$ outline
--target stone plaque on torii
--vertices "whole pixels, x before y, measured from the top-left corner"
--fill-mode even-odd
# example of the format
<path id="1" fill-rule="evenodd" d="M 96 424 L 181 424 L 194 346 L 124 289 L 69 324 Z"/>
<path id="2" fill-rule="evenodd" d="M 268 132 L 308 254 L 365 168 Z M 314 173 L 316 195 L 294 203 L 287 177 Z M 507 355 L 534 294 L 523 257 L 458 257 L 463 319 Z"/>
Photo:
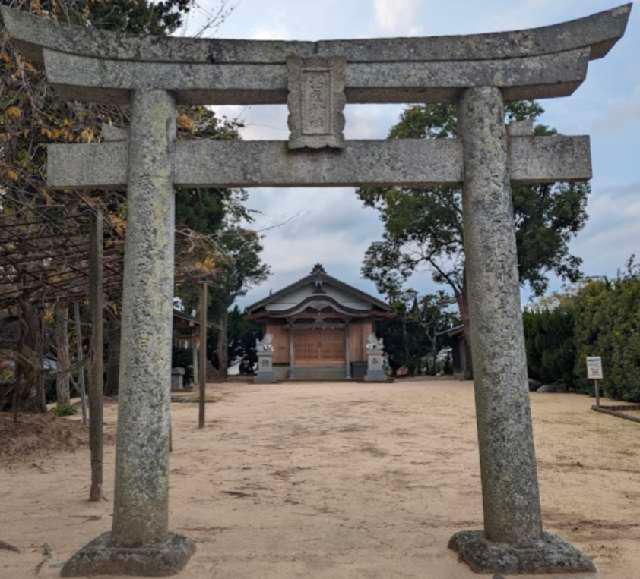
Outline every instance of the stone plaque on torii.
<path id="1" fill-rule="evenodd" d="M 631 9 L 630 4 L 578 20 L 533 30 L 465 36 L 295 42 L 141 37 L 55 24 L 47 20 L 2 7 L 2 16 L 8 33 L 29 58 L 44 64 L 47 78 L 62 98 L 129 105 L 131 123 L 126 140 L 87 144 L 49 144 L 47 182 L 54 188 L 126 188 L 128 192 L 128 224 L 125 251 L 120 404 L 118 424 L 115 502 L 112 532 L 102 535 L 73 556 L 61 571 L 67 576 L 102 573 L 167 574 L 180 570 L 195 549 L 188 539 L 168 532 L 168 464 L 174 224 L 174 186 L 206 187 L 390 185 L 420 187 L 462 184 L 466 256 L 485 530 L 459 532 L 449 543 L 475 571 L 504 573 L 593 571 L 593 562 L 569 544 L 542 529 L 520 304 L 511 184 L 591 179 L 590 138 L 561 136 L 534 137 L 527 125 L 504 126 L 504 101 L 569 96 L 586 78 L 589 61 L 604 57 L 624 33 Z M 344 103 L 410 103 L 423 101 L 456 103 L 459 111 L 459 138 L 432 140 L 346 141 L 343 136 Z M 176 141 L 175 104 L 285 104 L 289 106 L 290 141 Z"/>

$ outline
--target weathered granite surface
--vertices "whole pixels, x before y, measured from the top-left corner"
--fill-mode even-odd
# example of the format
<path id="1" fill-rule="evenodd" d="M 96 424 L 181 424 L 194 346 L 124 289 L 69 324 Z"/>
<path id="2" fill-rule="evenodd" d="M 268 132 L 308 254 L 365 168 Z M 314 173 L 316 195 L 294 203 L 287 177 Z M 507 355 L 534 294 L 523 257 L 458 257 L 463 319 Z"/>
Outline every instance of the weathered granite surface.
<path id="1" fill-rule="evenodd" d="M 564 23 L 526 30 L 459 36 L 333 40 L 314 42 L 286 41 L 195 39 L 189 38 L 149 36 L 143 37 L 69 25 L 55 25 L 49 20 L 5 7 L 0 8 L 3 20 L 10 34 L 18 41 L 31 58 L 41 58 L 41 48 L 48 48 L 64 52 L 117 60 L 136 60 L 154 62 L 213 63 L 285 63 L 288 56 L 313 57 L 343 56 L 351 62 L 470 60 L 488 60 L 535 56 L 589 47 L 592 59 L 603 57 L 624 33 L 632 6 L 630 3 L 616 8 Z"/>
<path id="2" fill-rule="evenodd" d="M 483 531 L 464 531 L 454 535 L 449 542 L 449 548 L 457 552 L 461 561 L 467 563 L 475 573 L 542 574 L 558 574 L 588 572 L 596 572 L 595 566 L 590 558 L 559 537 L 550 533 L 543 533 L 541 539 L 525 547 L 506 543 L 494 543 L 487 541 Z"/>
<path id="3" fill-rule="evenodd" d="M 56 87 L 60 96 L 72 99 L 105 101 L 127 104 L 129 89 L 158 88 L 174 92 L 178 104 L 253 104 L 286 103 L 288 91 L 287 66 L 279 64 L 227 64 L 159 63 L 92 58 L 47 49 L 43 53 L 48 82 Z M 456 101 L 464 88 L 475 86 L 496 86 L 503 89 L 505 99 L 542 98 L 570 95 L 586 77 L 590 53 L 588 48 L 580 48 L 569 52 L 504 60 L 436 61 L 415 62 L 410 60 L 392 62 L 347 63 L 344 72 L 345 97 L 348 102 L 368 103 L 373 102 Z"/>
<path id="4" fill-rule="evenodd" d="M 487 539 L 493 542 L 526 545 L 541 539 L 542 533 L 539 494 L 527 378 L 527 369 L 520 302 L 516 244 L 511 191 L 508 169 L 508 154 L 509 144 L 504 123 L 504 106 L 500 91 L 495 88 L 473 88 L 466 92 L 459 106 L 459 128 L 464 150 L 464 179 L 463 202 L 465 254 L 475 388 L 476 409 L 483 496 L 484 527 Z"/>
<path id="5" fill-rule="evenodd" d="M 101 128 L 101 135 L 102 141 L 107 142 L 115 142 L 126 141 L 128 138 L 128 129 L 119 127 L 109 124 L 104 123 Z"/>
<path id="6" fill-rule="evenodd" d="M 559 135 L 550 137 L 516 136 L 509 139 L 510 146 L 509 155 L 510 178 L 512 183 L 534 183 L 560 181 L 579 181 L 591 179 L 592 175 L 590 136 L 571 137 Z"/>
<path id="7" fill-rule="evenodd" d="M 113 542 L 121 546 L 153 544 L 168 535 L 170 396 L 174 275 L 175 198 L 172 177 L 171 153 L 176 133 L 174 99 L 164 91 L 134 92 L 131 100 L 129 142 L 127 216 L 128 222 L 125 245 L 119 408 L 117 431 L 116 474 L 113 525 Z"/>
<path id="8" fill-rule="evenodd" d="M 61 573 L 62 577 L 82 577 L 98 575 L 120 575 L 157 577 L 177 574 L 186 564 L 195 551 L 195 544 L 187 538 L 176 534 L 168 534 L 161 540 L 140 546 L 124 547 L 115 544 L 111 533 L 104 533 L 83 547 L 68 560 L 63 567 Z"/>
<path id="9" fill-rule="evenodd" d="M 534 119 L 530 118 L 525 120 L 517 121 L 513 121 L 506 125 L 508 137 L 533 136 L 535 129 L 534 123 L 535 123 Z"/>
<path id="10" fill-rule="evenodd" d="M 290 57 L 287 62 L 288 76 L 288 126 L 290 131 L 289 146 L 290 150 L 309 148 L 314 149 L 327 148 L 344 148 L 345 70 L 345 59 L 340 57 L 326 58 L 308 58 Z"/>
<path id="11" fill-rule="evenodd" d="M 454 184 L 462 182 L 463 170 L 462 142 L 455 139 L 427 140 L 407 139 L 383 141 L 346 141 L 344 150 L 340 154 L 330 151 L 319 151 L 303 154 L 289 152 L 285 141 L 231 141 L 205 140 L 177 142 L 174 161 L 174 181 L 177 186 L 245 187 L 254 186 L 355 186 L 366 185 L 419 186 L 433 184 Z M 551 136 L 547 137 L 513 137 L 510 149 L 511 180 L 515 183 L 566 181 L 583 181 L 591 178 L 590 137 Z M 127 144 L 122 142 L 85 144 L 47 144 L 48 157 L 47 178 L 49 186 L 62 189 L 67 188 L 124 187 L 127 176 Z"/>

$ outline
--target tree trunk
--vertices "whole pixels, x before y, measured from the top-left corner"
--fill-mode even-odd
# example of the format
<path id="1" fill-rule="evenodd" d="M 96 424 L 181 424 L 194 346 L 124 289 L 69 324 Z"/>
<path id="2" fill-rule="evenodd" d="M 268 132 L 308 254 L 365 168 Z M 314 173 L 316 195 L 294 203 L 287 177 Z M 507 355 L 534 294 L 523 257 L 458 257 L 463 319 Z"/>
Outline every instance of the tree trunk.
<path id="1" fill-rule="evenodd" d="M 38 308 L 27 302 L 20 302 L 20 339 L 17 350 L 16 375 L 20 380 L 16 382 L 16 390 L 17 401 L 22 411 L 29 411 L 46 412 L 46 406 L 43 402 L 43 397 L 41 391 L 42 363 L 42 337 L 40 312 Z"/>
<path id="2" fill-rule="evenodd" d="M 194 388 L 199 384 L 199 350 L 197 345 L 194 340 L 191 345 L 192 355 L 192 384 Z M 205 371 L 206 369 L 206 363 L 205 365 Z"/>
<path id="3" fill-rule="evenodd" d="M 36 407 L 40 413 L 47 413 L 46 389 L 44 366 L 44 355 L 46 350 L 45 343 L 46 338 L 45 325 L 43 318 L 43 312 L 39 309 L 37 314 L 38 326 L 38 337 L 37 360 L 37 375 L 36 398 Z"/>
<path id="4" fill-rule="evenodd" d="M 74 304 L 74 317 L 76 337 L 76 351 L 78 370 L 77 383 L 81 398 L 82 418 L 83 425 L 87 425 L 87 400 L 85 383 L 84 357 L 80 309 L 80 304 L 76 301 Z"/>
<path id="5" fill-rule="evenodd" d="M 409 367 L 409 352 L 408 347 L 407 326 L 406 311 L 404 311 L 402 319 L 402 330 L 403 352 L 403 365 L 406 370 L 408 374 L 412 374 Z"/>
<path id="6" fill-rule="evenodd" d="M 456 292 L 456 298 L 463 326 L 464 346 L 465 350 L 464 373 L 464 379 L 473 379 L 473 365 L 470 345 L 471 341 L 470 320 L 466 296 L 466 282 L 463 286 L 463 292 Z"/>
<path id="7" fill-rule="evenodd" d="M 104 391 L 105 395 L 110 397 L 117 396 L 119 389 L 119 370 L 120 348 L 120 340 L 121 336 L 120 327 L 120 321 L 114 316 L 109 316 L 107 323 L 106 358 L 106 381 Z"/>
<path id="8" fill-rule="evenodd" d="M 57 303 L 55 307 L 55 337 L 57 357 L 56 382 L 56 397 L 58 406 L 65 406 L 70 404 L 70 385 L 69 375 L 70 359 L 69 354 L 68 317 L 68 308 L 66 304 L 61 303 Z"/>
<path id="9" fill-rule="evenodd" d="M 198 428 L 202 429 L 205 425 L 205 402 L 207 377 L 206 375 L 207 371 L 206 354 L 207 350 L 208 308 L 208 287 L 206 283 L 203 283 L 200 288 L 199 311 L 200 337 L 199 337 L 201 356 L 198 361 L 200 366 L 198 370 L 199 380 L 199 401 Z"/>
<path id="10" fill-rule="evenodd" d="M 228 373 L 228 359 L 227 336 L 228 312 L 226 308 L 225 308 L 222 313 L 219 320 L 219 325 L 217 345 L 217 353 L 219 368 L 219 375 L 222 380 L 226 380 Z"/>
<path id="11" fill-rule="evenodd" d="M 24 364 L 20 364 L 16 363 L 15 369 L 13 390 L 12 395 L 12 402 L 13 422 L 18 424 L 18 419 L 20 408 L 20 400 L 22 392 L 23 376 L 23 370 Z M 23 324 L 21 324 L 20 336 L 18 342 L 17 348 L 18 352 L 18 357 L 23 349 L 24 335 Z"/>
<path id="12" fill-rule="evenodd" d="M 437 368 L 438 346 L 438 342 L 437 331 L 434 326 L 431 337 L 432 351 L 432 375 L 436 376 L 438 372 Z"/>
<path id="13" fill-rule="evenodd" d="M 98 209 L 94 217 L 90 234 L 89 269 L 89 304 L 91 315 L 92 332 L 91 341 L 91 364 L 89 390 L 89 437 L 91 470 L 90 501 L 97 502 L 103 498 L 103 421 L 104 331 L 103 245 L 103 217 L 102 210 Z"/>

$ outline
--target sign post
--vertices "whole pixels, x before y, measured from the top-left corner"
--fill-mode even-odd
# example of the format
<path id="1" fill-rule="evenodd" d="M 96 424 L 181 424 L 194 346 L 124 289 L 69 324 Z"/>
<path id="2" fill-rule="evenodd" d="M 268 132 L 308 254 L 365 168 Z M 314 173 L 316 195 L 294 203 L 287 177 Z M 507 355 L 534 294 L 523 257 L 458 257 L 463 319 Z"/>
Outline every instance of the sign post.
<path id="1" fill-rule="evenodd" d="M 600 405 L 600 400 L 598 380 L 603 379 L 603 375 L 601 359 L 600 357 L 586 357 L 588 379 L 594 380 L 594 386 L 596 402 L 596 406 L 599 407 Z"/>

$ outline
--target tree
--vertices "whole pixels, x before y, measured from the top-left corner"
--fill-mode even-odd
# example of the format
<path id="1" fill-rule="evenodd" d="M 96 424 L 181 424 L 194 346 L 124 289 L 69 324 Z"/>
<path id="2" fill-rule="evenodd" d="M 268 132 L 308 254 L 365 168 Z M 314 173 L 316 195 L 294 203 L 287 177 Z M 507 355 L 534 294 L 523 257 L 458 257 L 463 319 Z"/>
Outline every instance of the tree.
<path id="1" fill-rule="evenodd" d="M 56 395 L 57 405 L 62 408 L 70 406 L 70 366 L 69 343 L 69 334 L 68 329 L 69 313 L 68 306 L 64 303 L 58 302 L 55 307 L 55 331 L 56 353 Z"/>
<path id="2" fill-rule="evenodd" d="M 535 308 L 528 309 L 524 314 L 524 324 L 529 372 L 531 376 L 544 382 L 562 382 L 571 390 L 593 394 L 593 384 L 586 378 L 586 356 L 598 356 L 602 358 L 604 379 L 601 384 L 606 395 L 610 398 L 640 403 L 640 273 L 640 267 L 631 255 L 625 270 L 612 279 L 602 277 L 589 279 L 568 291 L 540 300 Z"/>
<path id="3" fill-rule="evenodd" d="M 426 294 L 419 299 L 416 290 L 404 290 L 390 296 L 390 304 L 396 315 L 395 319 L 377 322 L 377 330 L 385 345 L 385 350 L 389 357 L 389 364 L 394 372 L 403 367 L 411 375 L 419 374 L 424 371 L 434 376 L 437 372 L 437 354 L 447 342 L 444 332 L 457 324 L 457 317 L 448 309 L 452 299 L 442 291 L 432 294 Z"/>
<path id="4" fill-rule="evenodd" d="M 175 32 L 181 25 L 184 17 L 195 3 L 194 0 L 162 0 L 158 1 L 140 0 L 69 0 L 63 1 L 55 0 L 41 2 L 43 9 L 48 12 L 53 9 L 58 18 L 74 24 L 84 25 L 88 23 L 100 29 L 121 31 L 136 34 L 166 35 Z"/>
<path id="5" fill-rule="evenodd" d="M 635 256 L 630 256 L 625 271 L 621 272 L 612 280 L 606 278 L 590 280 L 585 286 L 578 291 L 573 301 L 576 353 L 574 369 L 574 380 L 580 390 L 591 393 L 593 385 L 587 380 L 585 358 L 589 356 L 598 356 L 602 357 L 604 378 L 602 385 L 607 396 L 616 399 L 640 403 L 640 265 L 635 260 Z"/>
<path id="6" fill-rule="evenodd" d="M 228 350 L 228 310 L 236 299 L 245 294 L 250 288 L 266 279 L 270 272 L 269 267 L 261 261 L 262 244 L 260 234 L 247 227 L 253 222 L 252 212 L 246 206 L 248 196 L 245 190 L 229 189 L 182 189 L 177 192 L 176 207 L 176 221 L 180 235 L 182 226 L 199 233 L 210 243 L 201 250 L 191 251 L 191 259 L 194 263 L 194 272 L 201 274 L 208 272 L 207 281 L 209 286 L 208 317 L 216 327 L 207 340 L 208 359 L 215 359 L 221 378 L 226 377 L 230 354 Z M 237 122 L 220 119 L 212 112 L 202 106 L 194 123 L 198 137 L 205 135 L 211 138 L 224 139 L 239 139 Z M 197 308 L 198 299 L 196 286 L 186 284 L 178 288 L 177 293 L 188 311 Z"/>
<path id="7" fill-rule="evenodd" d="M 263 263 L 260 256 L 262 251 L 261 238 L 255 231 L 244 228 L 241 224 L 235 223 L 228 226 L 220 233 L 220 244 L 223 249 L 223 257 L 218 266 L 214 282 L 210 285 L 209 315 L 211 320 L 217 320 L 217 330 L 215 338 L 209 341 L 215 349 L 220 377 L 224 379 L 227 375 L 228 361 L 227 340 L 228 310 L 237 298 L 245 295 L 250 288 L 267 279 L 270 272 L 269 266 Z"/>
<path id="8" fill-rule="evenodd" d="M 385 227 L 382 240 L 372 243 L 365 255 L 362 271 L 365 276 L 374 281 L 381 293 L 402 286 L 420 266 L 427 266 L 435 282 L 445 284 L 450 288 L 457 302 L 465 332 L 466 344 L 470 344 L 464 252 L 464 235 L 462 213 L 462 191 L 457 187 L 433 187 L 428 189 L 368 187 L 359 189 L 357 193 L 365 205 L 378 210 Z M 536 295 L 542 294 L 547 287 L 549 274 L 554 273 L 565 280 L 576 281 L 580 276 L 581 259 L 570 254 L 569 241 L 586 223 L 586 200 L 590 191 L 589 184 L 558 183 L 513 186 L 513 198 L 520 282 L 529 284 Z M 403 112 L 399 123 L 392 128 L 389 138 L 452 138 L 456 136 L 457 124 L 456 107 L 446 104 L 429 104 L 410 107 Z M 536 120 L 544 111 L 534 100 L 508 103 L 505 121 Z M 556 131 L 543 125 L 536 125 L 535 135 L 550 135 Z M 470 362 L 464 373 L 470 378 Z"/>
<path id="9" fill-rule="evenodd" d="M 263 330 L 259 325 L 248 319 L 246 315 L 240 311 L 237 305 L 229 312 L 228 323 L 228 329 L 227 333 L 228 337 L 228 361 L 240 360 L 240 373 L 252 373 L 258 361 L 255 344 L 256 340 L 262 338 Z"/>
<path id="10" fill-rule="evenodd" d="M 47 189 L 44 173 L 46 162 L 46 143 L 100 141 L 103 124 L 128 125 L 128 111 L 112 105 L 91 105 L 59 99 L 46 81 L 41 67 L 25 59 L 4 34 L 0 34 L 0 197 L 4 217 L 19 223 L 46 223 L 35 227 L 49 237 L 59 237 L 62 214 L 70 207 L 101 206 L 105 212 L 105 223 L 117 224 L 123 235 L 126 228 L 126 200 L 120 192 L 58 192 Z M 0 0 L 0 4 L 27 11 L 61 22 L 122 32 L 163 35 L 174 32 L 182 23 L 184 17 L 195 4 L 194 0 Z M 18 354 L 21 395 L 34 397 L 33 383 L 39 383 L 40 361 L 33 346 L 38 344 L 39 329 L 44 310 L 26 289 L 34 278 L 33 263 L 23 267 L 2 262 L 0 267 L 7 267 L 21 292 L 18 313 L 22 330 Z M 177 122 L 181 137 L 188 138 L 217 135 L 221 138 L 233 138 L 235 130 L 231 123 L 217 119 L 206 107 L 180 107 Z M 198 236 L 185 225 L 180 229 L 177 252 L 181 265 L 211 271 L 215 266 L 216 246 L 205 236 Z M 110 316 L 107 365 L 109 377 L 107 390 L 114 395 L 117 391 L 118 353 L 120 305 L 116 301 L 105 304 Z M 192 202 L 195 192 L 177 192 L 178 212 Z M 225 0 L 220 0 L 220 8 L 206 26 L 216 26 L 226 15 Z M 33 253 L 33 247 L 15 242 L 10 249 L 22 255 Z M 54 276 L 60 266 L 56 263 L 69 261 L 63 256 L 56 256 L 46 274 Z M 24 229 L 31 238 L 36 233 L 33 227 Z M 64 207 L 65 211 L 57 211 L 55 207 Z M 37 366 L 26 369 L 26 363 Z"/>
<path id="11" fill-rule="evenodd" d="M 571 389 L 574 381 L 573 373 L 576 356 L 574 306 L 570 304 L 559 304 L 555 307 L 535 310 L 529 309 L 525 310 L 523 317 L 525 341 L 529 376 L 534 379 L 546 384 L 557 382 L 563 383 L 567 388 Z"/>

